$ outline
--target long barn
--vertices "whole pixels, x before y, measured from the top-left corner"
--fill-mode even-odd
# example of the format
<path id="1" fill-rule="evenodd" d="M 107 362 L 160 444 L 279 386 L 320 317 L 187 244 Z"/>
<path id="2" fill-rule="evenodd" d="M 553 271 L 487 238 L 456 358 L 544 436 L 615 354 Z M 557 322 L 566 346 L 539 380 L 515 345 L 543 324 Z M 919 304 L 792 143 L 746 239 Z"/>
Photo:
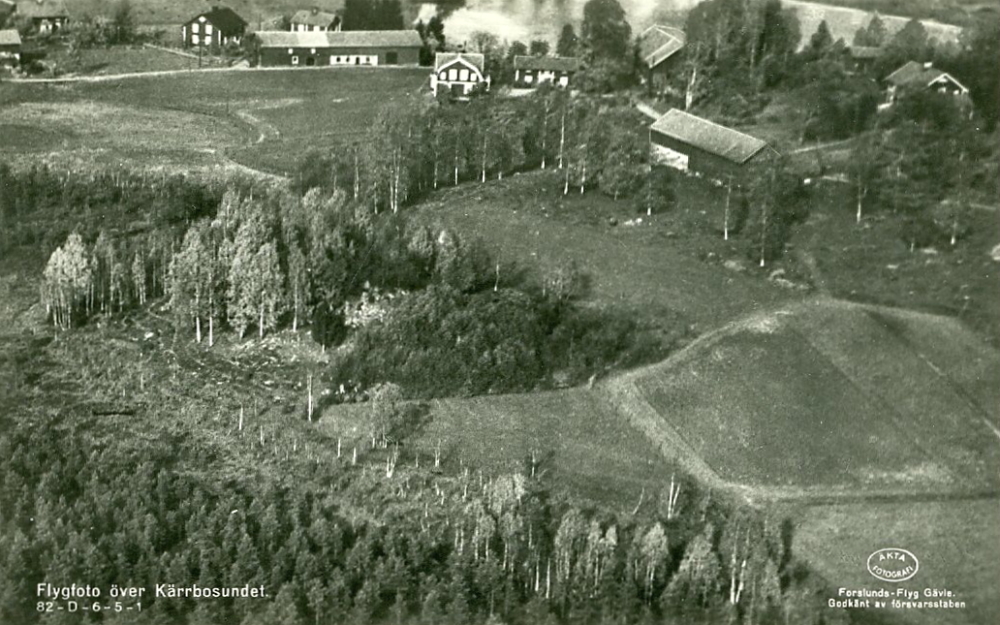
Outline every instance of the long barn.
<path id="1" fill-rule="evenodd" d="M 263 31 L 255 33 L 253 45 L 255 65 L 265 67 L 375 66 L 418 65 L 419 53 L 423 43 L 418 33 L 414 30 L 396 31 L 313 31 L 309 32 Z"/>
<path id="2" fill-rule="evenodd" d="M 751 163 L 757 163 L 777 156 L 777 152 L 762 140 L 677 109 L 672 109 L 652 124 L 650 131 L 651 157 L 654 163 L 671 167 L 697 175 L 717 180 L 722 180 L 744 173 Z"/>

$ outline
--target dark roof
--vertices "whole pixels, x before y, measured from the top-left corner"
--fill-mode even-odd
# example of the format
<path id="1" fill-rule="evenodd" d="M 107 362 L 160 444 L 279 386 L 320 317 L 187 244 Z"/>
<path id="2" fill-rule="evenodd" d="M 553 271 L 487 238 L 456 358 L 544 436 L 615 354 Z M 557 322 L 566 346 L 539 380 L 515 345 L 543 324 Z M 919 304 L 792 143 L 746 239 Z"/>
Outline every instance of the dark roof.
<path id="1" fill-rule="evenodd" d="M 19 46 L 22 42 L 18 31 L 14 29 L 8 29 L 4 30 L 0 30 L 0 45 L 7 46 Z"/>
<path id="2" fill-rule="evenodd" d="M 909 61 L 886 77 L 885 81 L 898 87 L 907 86 L 929 86 L 933 83 L 943 80 L 954 84 L 963 91 L 967 91 L 966 87 L 948 73 L 933 67 L 930 63 L 922 64 L 915 61 Z"/>
<path id="3" fill-rule="evenodd" d="M 466 63 L 476 68 L 480 73 L 484 73 L 485 61 L 484 55 L 479 53 L 438 52 L 435 56 L 435 71 L 460 59 Z"/>
<path id="4" fill-rule="evenodd" d="M 513 65 L 515 69 L 525 70 L 548 71 L 574 72 L 580 69 L 580 60 L 574 57 L 530 56 L 524 56 L 518 55 L 515 56 Z"/>
<path id="5" fill-rule="evenodd" d="M 68 17 L 68 12 L 64 0 L 22 0 L 16 3 L 16 13 L 23 16 L 34 19 L 57 18 L 64 18 Z"/>
<path id="6" fill-rule="evenodd" d="M 198 15 L 191 19 L 188 23 L 193 22 L 203 17 L 223 33 L 233 33 L 241 31 L 245 29 L 248 23 L 234 11 L 227 7 L 214 6 L 210 11 Z"/>
<path id="7" fill-rule="evenodd" d="M 392 47 L 420 47 L 424 44 L 416 30 L 400 30 L 398 31 L 309 31 L 305 32 L 273 31 L 262 31 L 254 33 L 260 46 L 266 48 L 287 48 L 291 47 L 308 48 L 351 47 L 365 48 Z"/>
<path id="8" fill-rule="evenodd" d="M 314 10 L 301 10 L 295 13 L 291 19 L 291 24 L 302 24 L 310 26 L 315 26 L 328 27 L 339 19 L 335 13 L 330 13 L 313 9 Z"/>
<path id="9" fill-rule="evenodd" d="M 639 48 L 639 53 L 644 63 L 651 69 L 655 67 L 681 50 L 686 43 L 686 35 L 681 29 L 673 27 L 660 25 L 653 25 L 645 30 L 640 37 Z"/>
<path id="10" fill-rule="evenodd" d="M 651 125 L 652 130 L 738 164 L 742 164 L 768 146 L 765 141 L 676 109 L 671 109 Z"/>

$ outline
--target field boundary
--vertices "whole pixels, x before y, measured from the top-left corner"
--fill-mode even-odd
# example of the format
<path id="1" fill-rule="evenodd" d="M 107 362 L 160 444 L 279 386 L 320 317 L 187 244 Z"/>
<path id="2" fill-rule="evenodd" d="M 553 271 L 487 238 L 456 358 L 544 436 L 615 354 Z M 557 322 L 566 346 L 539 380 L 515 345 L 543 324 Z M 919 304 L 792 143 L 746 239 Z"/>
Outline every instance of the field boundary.
<path id="1" fill-rule="evenodd" d="M 17 78 L 7 79 L 7 83 L 30 84 L 49 84 L 87 82 L 107 82 L 137 78 L 160 77 L 166 77 L 176 75 L 188 75 L 196 73 L 251 72 L 278 72 L 343 71 L 350 72 L 359 71 L 358 68 L 329 66 L 295 68 L 285 67 L 250 67 L 230 66 L 228 67 L 212 67 L 196 69 L 163 70 L 144 72 L 132 72 L 116 74 L 83 76 L 73 76 L 49 78 Z M 402 70 L 429 69 L 421 66 L 405 65 L 393 66 L 364 66 L 363 70 L 395 71 Z"/>

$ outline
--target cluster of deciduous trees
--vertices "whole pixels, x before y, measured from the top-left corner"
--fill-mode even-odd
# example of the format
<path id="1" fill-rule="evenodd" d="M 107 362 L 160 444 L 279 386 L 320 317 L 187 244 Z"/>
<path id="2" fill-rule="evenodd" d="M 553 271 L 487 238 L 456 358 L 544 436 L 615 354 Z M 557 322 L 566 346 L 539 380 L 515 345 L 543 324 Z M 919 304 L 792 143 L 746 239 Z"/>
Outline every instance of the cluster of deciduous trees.
<path id="1" fill-rule="evenodd" d="M 953 97 L 936 93 L 918 92 L 902 96 L 888 113 L 882 115 L 875 129 L 855 141 L 847 173 L 855 193 L 856 217 L 858 223 L 872 211 L 879 210 L 901 219 L 900 235 L 911 249 L 937 244 L 953 246 L 968 232 L 970 212 L 974 204 L 995 202 L 997 195 L 998 156 L 996 137 L 981 133 L 975 121 L 962 114 Z"/>
<path id="2" fill-rule="evenodd" d="M 542 89 L 530 97 L 504 100 L 485 98 L 460 107 L 432 107 L 420 112 L 393 111 L 380 117 L 363 141 L 349 149 L 327 154 L 313 153 L 303 160 L 298 177 L 299 188 L 303 190 L 317 186 L 340 188 L 353 200 L 371 207 L 374 212 L 397 212 L 403 205 L 434 189 L 471 180 L 483 182 L 523 170 L 557 168 L 564 174 L 564 192 L 597 188 L 615 198 L 630 196 L 640 188 L 648 172 L 648 140 L 642 120 L 627 104 L 571 96 L 559 90 Z"/>
<path id="3" fill-rule="evenodd" d="M 283 625 L 341 623 L 546 623 L 653 622 L 672 617 L 686 622 L 829 623 L 836 613 L 820 612 L 813 584 L 792 562 L 787 523 L 713 502 L 687 483 L 678 496 L 665 495 L 663 509 L 640 516 L 581 510 L 552 496 L 542 468 L 526 460 L 525 471 L 493 476 L 464 472 L 450 477 L 407 466 L 388 478 L 377 469 L 323 463 L 288 486 L 269 478 L 215 488 L 184 470 L 182 460 L 198 443 L 158 437 L 128 445 L 98 443 L 101 425 L 46 414 L 42 428 L 37 419 L 5 423 L 0 448 L 0 619 L 14 623 L 48 622 L 53 617 L 37 610 L 35 586 L 42 581 L 57 586 L 85 583 L 102 588 L 104 605 L 112 584 L 146 587 L 140 611 L 128 611 L 129 623 L 279 623 Z M 157 599 L 154 584 L 209 588 L 264 586 L 265 599 Z M 59 617 L 71 623 L 78 615 L 63 613 Z"/>
<path id="4" fill-rule="evenodd" d="M 327 193 L 315 188 L 301 197 L 285 192 L 226 192 L 212 215 L 192 221 L 186 229 L 160 229 L 134 236 L 115 236 L 104 230 L 89 241 L 75 231 L 49 256 L 41 292 L 54 324 L 67 329 L 94 314 L 114 314 L 165 295 L 179 331 L 212 347 L 221 328 L 230 328 L 241 338 L 252 328 L 259 338 L 281 326 L 311 325 L 313 338 L 324 345 L 339 344 L 353 331 L 356 339 L 344 360 L 336 362 L 337 381 L 360 383 L 366 388 L 388 380 L 403 385 L 410 397 L 523 390 L 552 383 L 550 375 L 559 370 L 568 381 L 582 380 L 613 365 L 631 364 L 658 352 L 657 343 L 645 340 L 636 325 L 606 314 L 582 311 L 574 303 L 582 278 L 572 270 L 560 269 L 538 286 L 525 280 L 524 272 L 491 259 L 476 242 L 466 242 L 450 231 L 435 231 L 392 213 L 375 214 L 366 198 L 351 199 L 339 188 Z M 371 288 L 400 294 L 392 302 L 377 302 L 379 323 L 345 324 L 345 314 Z"/>

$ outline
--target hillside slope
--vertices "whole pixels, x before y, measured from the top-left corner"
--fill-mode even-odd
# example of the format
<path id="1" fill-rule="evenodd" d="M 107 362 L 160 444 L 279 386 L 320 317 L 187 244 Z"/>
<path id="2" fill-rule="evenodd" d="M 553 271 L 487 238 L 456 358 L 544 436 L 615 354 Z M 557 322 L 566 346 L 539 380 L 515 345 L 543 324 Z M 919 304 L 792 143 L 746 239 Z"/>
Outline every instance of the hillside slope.
<path id="1" fill-rule="evenodd" d="M 720 481 L 767 488 L 774 494 L 787 494 L 801 488 L 818 494 L 874 492 L 953 492 L 996 488 L 998 482 L 995 468 L 1000 460 L 1000 432 L 997 427 L 1000 392 L 990 382 L 1000 378 L 1000 357 L 954 320 L 930 315 L 822 300 L 747 318 L 699 341 L 673 359 L 609 381 L 607 388 L 627 409 L 659 416 L 639 421 L 653 440 L 706 463 Z"/>
<path id="2" fill-rule="evenodd" d="M 428 423 L 409 443 L 429 455 L 440 439 L 465 466 L 511 467 L 533 451 L 555 451 L 557 469 L 583 490 L 637 493 L 647 485 L 664 485 L 677 462 L 702 481 L 752 498 L 877 498 L 914 495 L 941 496 L 994 492 L 998 486 L 1000 389 L 990 382 L 1000 378 L 1000 354 L 982 344 L 957 321 L 941 317 L 822 299 L 752 316 L 706 335 L 664 362 L 616 376 L 589 388 L 510 396 L 439 400 L 431 403 Z M 328 426 L 346 433 L 364 419 L 363 407 L 334 406 L 324 416 Z"/>

